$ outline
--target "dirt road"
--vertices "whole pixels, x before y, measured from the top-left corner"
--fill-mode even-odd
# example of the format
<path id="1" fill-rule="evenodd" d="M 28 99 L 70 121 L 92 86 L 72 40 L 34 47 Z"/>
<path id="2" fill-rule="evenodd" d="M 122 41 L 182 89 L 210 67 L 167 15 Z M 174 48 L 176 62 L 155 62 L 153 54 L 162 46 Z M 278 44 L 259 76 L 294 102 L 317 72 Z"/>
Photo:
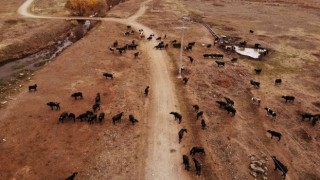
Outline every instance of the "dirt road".
<path id="1" fill-rule="evenodd" d="M 179 104 L 175 93 L 175 89 L 171 79 L 170 78 L 167 66 L 169 57 L 165 51 L 155 50 L 153 47 L 158 43 L 154 41 L 142 43 L 140 45 L 144 53 L 147 53 L 149 57 L 150 74 L 152 82 L 151 86 L 151 91 L 149 99 L 149 107 L 148 118 L 147 116 L 149 130 L 148 135 L 148 147 L 146 159 L 145 175 L 146 179 L 188 179 L 181 167 L 182 154 L 177 140 L 178 124 L 173 120 L 173 116 L 168 114 L 172 111 L 179 111 Z M 94 18 L 72 17 L 54 17 L 33 15 L 28 11 L 28 7 L 32 4 L 33 0 L 28 0 L 19 8 L 18 12 L 22 15 L 31 18 L 54 19 L 84 19 L 108 21 L 113 21 L 118 23 L 131 25 L 135 29 L 144 29 L 144 33 L 148 35 L 155 32 L 153 30 L 135 21 L 139 17 L 143 15 L 146 9 L 146 3 L 151 2 L 149 0 L 141 4 L 139 11 L 135 14 L 127 19 L 107 18 Z"/>

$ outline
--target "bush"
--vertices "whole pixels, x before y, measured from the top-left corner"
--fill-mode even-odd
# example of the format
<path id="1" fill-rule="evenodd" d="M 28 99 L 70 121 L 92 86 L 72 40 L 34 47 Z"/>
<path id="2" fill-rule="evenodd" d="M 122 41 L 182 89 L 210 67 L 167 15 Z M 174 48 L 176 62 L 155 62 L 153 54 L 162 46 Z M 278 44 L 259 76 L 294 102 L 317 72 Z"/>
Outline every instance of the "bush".
<path id="1" fill-rule="evenodd" d="M 86 16 L 91 15 L 95 13 L 102 14 L 104 14 L 106 9 L 106 2 L 103 0 L 67 0 L 65 7 L 75 15 L 80 16 Z"/>

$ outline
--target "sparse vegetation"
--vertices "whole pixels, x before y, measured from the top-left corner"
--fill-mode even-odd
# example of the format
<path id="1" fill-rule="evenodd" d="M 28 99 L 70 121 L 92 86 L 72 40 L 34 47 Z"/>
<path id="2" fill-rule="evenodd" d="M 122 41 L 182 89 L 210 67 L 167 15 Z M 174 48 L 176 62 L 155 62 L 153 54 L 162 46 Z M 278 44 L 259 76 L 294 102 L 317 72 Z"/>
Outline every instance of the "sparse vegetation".
<path id="1" fill-rule="evenodd" d="M 84 16 L 91 15 L 95 13 L 102 14 L 104 14 L 106 9 L 106 5 L 105 1 L 101 0 L 68 0 L 65 6 L 68 10 L 69 10 L 75 15 L 80 16 Z"/>

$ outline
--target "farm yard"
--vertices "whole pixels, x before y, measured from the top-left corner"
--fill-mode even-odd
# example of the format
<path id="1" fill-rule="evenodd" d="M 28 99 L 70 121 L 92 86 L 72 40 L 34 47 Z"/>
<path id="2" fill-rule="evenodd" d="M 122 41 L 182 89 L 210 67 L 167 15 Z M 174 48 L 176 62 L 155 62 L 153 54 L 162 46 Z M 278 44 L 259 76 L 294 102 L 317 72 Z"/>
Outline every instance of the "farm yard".
<path id="1" fill-rule="evenodd" d="M 8 94 L 3 91 L 0 108 L 0 179 L 108 179 L 282 179 L 284 174 L 286 179 L 320 179 L 320 122 L 320 21 L 320 3 L 312 0 L 303 1 L 295 0 L 279 1 L 229 0 L 197 1 L 150 0 L 146 1 L 130 0 L 121 3 L 106 12 L 106 16 L 88 18 L 93 24 L 92 28 L 81 38 L 59 53 L 52 61 L 19 82 L 18 91 Z M 6 19 L 16 18 L 23 23 L 31 21 L 44 24 L 43 28 L 56 23 L 63 24 L 66 29 L 56 26 L 51 30 L 61 35 L 62 31 L 70 32 L 66 26 L 74 26 L 81 17 L 69 17 L 62 0 L 57 0 L 55 4 L 37 0 L 30 7 L 22 5 L 23 1 L 15 2 L 9 7 L 5 2 Z M 239 54 L 244 50 L 260 55 L 258 59 Z M 1 42 L 0 47 L 10 42 L 11 34 L 6 34 Z M 179 76 L 180 47 L 182 47 L 183 68 Z M 182 23 L 184 27 L 184 43 L 181 42 Z M 2 53 L 0 57 L 11 59 L 12 55 Z M 37 26 L 29 29 L 38 33 Z M 16 25 L 17 32 L 25 32 Z"/>

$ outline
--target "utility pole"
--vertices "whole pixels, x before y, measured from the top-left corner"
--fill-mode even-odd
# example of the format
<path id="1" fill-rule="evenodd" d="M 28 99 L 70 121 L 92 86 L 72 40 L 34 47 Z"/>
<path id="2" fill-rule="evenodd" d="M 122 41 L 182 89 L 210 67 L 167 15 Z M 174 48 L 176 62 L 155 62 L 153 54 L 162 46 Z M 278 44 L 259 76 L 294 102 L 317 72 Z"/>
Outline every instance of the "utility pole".
<path id="1" fill-rule="evenodd" d="M 182 68 L 181 70 L 182 66 L 182 59 L 183 59 L 182 55 L 183 51 L 183 47 L 184 33 L 184 28 L 185 30 L 184 23 L 184 19 L 182 19 L 182 29 L 181 40 L 180 55 L 179 71 L 179 76 L 181 77 Z"/>

